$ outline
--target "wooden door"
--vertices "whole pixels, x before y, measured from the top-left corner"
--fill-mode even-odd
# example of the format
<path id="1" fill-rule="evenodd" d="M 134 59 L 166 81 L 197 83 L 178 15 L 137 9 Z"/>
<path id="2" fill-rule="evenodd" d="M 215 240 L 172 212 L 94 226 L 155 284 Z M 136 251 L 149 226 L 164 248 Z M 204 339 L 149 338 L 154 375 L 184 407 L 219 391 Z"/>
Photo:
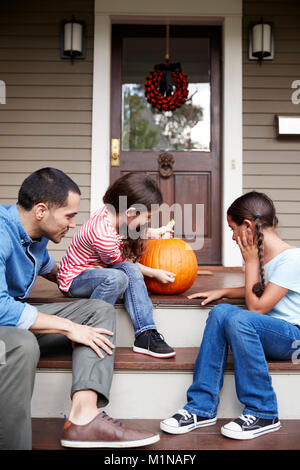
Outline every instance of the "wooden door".
<path id="1" fill-rule="evenodd" d="M 195 251 L 199 264 L 221 264 L 221 147 L 220 143 L 221 135 L 220 123 L 221 113 L 220 85 L 221 81 L 221 29 L 217 27 L 187 26 L 170 26 L 170 62 L 180 62 L 189 82 L 189 97 L 186 103 L 174 112 L 162 112 L 155 109 L 147 102 L 144 93 L 144 84 L 146 77 L 155 64 L 164 63 L 166 47 L 166 26 L 112 25 L 112 50 L 111 139 L 120 139 L 120 155 L 119 166 L 111 165 L 111 183 L 123 174 L 131 171 L 147 173 L 158 182 L 164 198 L 164 202 L 178 212 L 176 216 L 175 235 L 189 242 Z M 173 168 L 169 160 L 170 177 L 165 174 L 159 163 L 166 153 L 173 162 Z M 181 217 L 183 223 L 177 223 Z"/>

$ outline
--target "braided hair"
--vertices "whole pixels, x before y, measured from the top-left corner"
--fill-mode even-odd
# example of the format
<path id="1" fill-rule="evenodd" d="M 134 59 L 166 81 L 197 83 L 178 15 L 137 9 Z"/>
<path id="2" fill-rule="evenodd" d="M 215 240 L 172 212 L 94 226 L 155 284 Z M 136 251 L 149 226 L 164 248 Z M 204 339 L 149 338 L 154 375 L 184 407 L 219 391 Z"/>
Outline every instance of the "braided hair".
<path id="1" fill-rule="evenodd" d="M 228 209 L 227 214 L 237 225 L 242 225 L 245 219 L 254 221 L 254 228 L 257 239 L 257 246 L 259 262 L 259 282 L 254 285 L 252 290 L 256 295 L 257 297 L 261 297 L 265 289 L 264 253 L 264 238 L 263 229 L 269 227 L 276 227 L 278 223 L 276 212 L 273 202 L 266 194 L 254 191 L 247 193 L 235 200 Z"/>

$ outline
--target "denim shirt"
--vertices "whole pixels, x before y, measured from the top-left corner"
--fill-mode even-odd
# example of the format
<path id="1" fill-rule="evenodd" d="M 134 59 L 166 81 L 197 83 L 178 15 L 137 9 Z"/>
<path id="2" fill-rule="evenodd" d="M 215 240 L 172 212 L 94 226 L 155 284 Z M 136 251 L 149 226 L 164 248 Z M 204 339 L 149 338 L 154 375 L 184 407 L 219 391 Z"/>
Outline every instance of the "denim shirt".
<path id="1" fill-rule="evenodd" d="M 47 249 L 48 239 L 44 237 L 37 240 L 32 240 L 23 227 L 16 204 L 8 206 L 0 205 L 0 326 L 15 326 L 21 328 L 28 329 L 34 322 L 37 316 L 38 312 L 37 308 L 23 301 L 28 297 L 38 275 L 43 275 L 51 272 L 55 265 L 54 259 L 49 256 Z"/>

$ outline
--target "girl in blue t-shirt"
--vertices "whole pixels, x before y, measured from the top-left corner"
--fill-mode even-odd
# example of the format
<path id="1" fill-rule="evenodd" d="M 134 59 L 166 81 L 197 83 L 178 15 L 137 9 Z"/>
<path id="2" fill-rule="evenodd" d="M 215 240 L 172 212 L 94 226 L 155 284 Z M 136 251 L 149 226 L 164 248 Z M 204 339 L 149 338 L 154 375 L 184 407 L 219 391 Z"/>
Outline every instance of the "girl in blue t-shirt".
<path id="1" fill-rule="evenodd" d="M 280 429 L 278 417 L 277 401 L 270 377 L 266 358 L 288 360 L 298 355 L 300 342 L 300 248 L 292 247 L 278 236 L 276 229 L 278 223 L 273 202 L 264 193 L 250 192 L 234 201 L 226 213 L 229 226 L 233 232 L 233 240 L 238 244 L 245 263 L 245 286 L 238 288 L 227 288 L 193 294 L 190 298 L 203 297 L 202 305 L 224 297 L 231 298 L 245 298 L 247 310 L 231 304 L 219 304 L 210 311 L 194 371 L 194 380 L 187 393 L 187 404 L 170 418 L 161 422 L 161 429 L 172 434 L 186 433 L 198 427 L 215 424 L 220 391 L 223 384 L 223 377 L 229 345 L 233 355 L 237 397 L 245 407 L 241 416 L 221 427 L 221 433 L 228 437 L 238 439 L 249 439 Z"/>

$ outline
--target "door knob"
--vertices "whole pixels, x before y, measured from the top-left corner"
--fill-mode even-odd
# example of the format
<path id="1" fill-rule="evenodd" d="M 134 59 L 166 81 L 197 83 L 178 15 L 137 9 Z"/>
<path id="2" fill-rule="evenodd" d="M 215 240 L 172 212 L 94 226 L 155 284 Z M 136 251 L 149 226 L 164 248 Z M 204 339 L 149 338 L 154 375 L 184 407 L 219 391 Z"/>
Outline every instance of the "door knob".
<path id="1" fill-rule="evenodd" d="M 169 152 L 165 152 L 158 156 L 158 166 L 160 175 L 164 178 L 166 178 L 170 177 L 173 173 L 173 167 L 175 160 L 172 154 L 168 153 Z"/>

